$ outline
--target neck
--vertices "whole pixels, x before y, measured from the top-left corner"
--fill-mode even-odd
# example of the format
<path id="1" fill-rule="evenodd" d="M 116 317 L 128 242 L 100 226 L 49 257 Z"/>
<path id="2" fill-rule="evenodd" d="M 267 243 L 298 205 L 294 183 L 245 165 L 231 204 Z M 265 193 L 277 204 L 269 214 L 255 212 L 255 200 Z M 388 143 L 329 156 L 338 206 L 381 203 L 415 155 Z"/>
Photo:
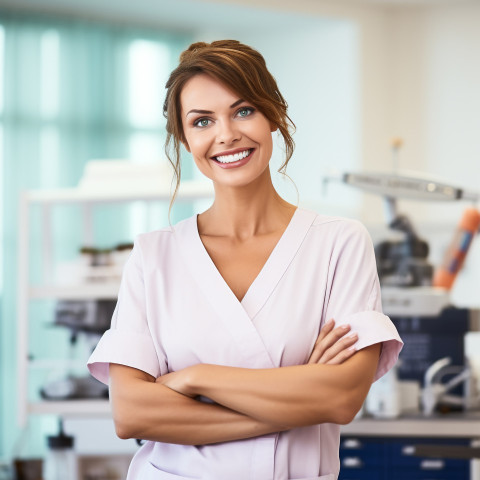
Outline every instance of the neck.
<path id="1" fill-rule="evenodd" d="M 250 185 L 239 188 L 215 185 L 215 200 L 212 206 L 198 218 L 199 232 L 204 235 L 227 236 L 241 240 L 245 240 L 254 236 L 269 233 L 281 229 L 283 230 L 290 220 L 295 210 L 295 206 L 287 202 L 278 194 L 273 185 L 269 171 L 266 174 Z"/>

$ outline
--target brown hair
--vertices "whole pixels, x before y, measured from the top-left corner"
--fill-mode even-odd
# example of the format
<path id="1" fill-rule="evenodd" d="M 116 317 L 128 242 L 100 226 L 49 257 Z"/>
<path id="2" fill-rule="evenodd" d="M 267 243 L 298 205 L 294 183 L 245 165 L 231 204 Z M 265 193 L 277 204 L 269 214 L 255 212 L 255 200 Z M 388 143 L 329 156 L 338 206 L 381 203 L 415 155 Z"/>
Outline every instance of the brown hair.
<path id="1" fill-rule="evenodd" d="M 180 55 L 180 62 L 177 68 L 173 70 L 166 84 L 167 91 L 163 108 L 163 114 L 167 120 L 165 150 L 167 157 L 174 169 L 175 189 L 170 205 L 170 210 L 177 194 L 181 176 L 180 155 L 180 142 L 185 142 L 181 113 L 180 95 L 184 85 L 189 79 L 198 74 L 203 73 L 210 75 L 240 95 L 245 101 L 250 102 L 274 125 L 278 128 L 284 140 L 286 157 L 278 171 L 284 175 L 288 163 L 293 153 L 294 143 L 290 133 L 290 129 L 294 130 L 295 126 L 287 113 L 287 103 L 281 94 L 274 78 L 268 70 L 263 56 L 256 50 L 235 40 L 219 40 L 209 44 L 202 42 L 194 43 Z M 173 142 L 173 155 L 171 156 L 172 146 Z"/>

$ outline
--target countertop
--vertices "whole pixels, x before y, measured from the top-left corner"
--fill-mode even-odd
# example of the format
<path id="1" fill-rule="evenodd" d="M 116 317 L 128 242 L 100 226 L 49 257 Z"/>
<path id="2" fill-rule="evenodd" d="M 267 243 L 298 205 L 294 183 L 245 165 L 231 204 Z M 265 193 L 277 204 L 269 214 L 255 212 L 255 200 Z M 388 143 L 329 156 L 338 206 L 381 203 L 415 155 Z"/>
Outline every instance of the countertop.
<path id="1" fill-rule="evenodd" d="M 474 411 L 462 413 L 436 414 L 428 417 L 421 414 L 406 415 L 393 419 L 380 419 L 369 417 L 364 417 L 356 419 L 351 423 L 341 427 L 341 433 L 345 435 L 368 436 L 397 437 L 403 436 L 414 437 L 461 437 L 480 438 L 480 411 Z"/>

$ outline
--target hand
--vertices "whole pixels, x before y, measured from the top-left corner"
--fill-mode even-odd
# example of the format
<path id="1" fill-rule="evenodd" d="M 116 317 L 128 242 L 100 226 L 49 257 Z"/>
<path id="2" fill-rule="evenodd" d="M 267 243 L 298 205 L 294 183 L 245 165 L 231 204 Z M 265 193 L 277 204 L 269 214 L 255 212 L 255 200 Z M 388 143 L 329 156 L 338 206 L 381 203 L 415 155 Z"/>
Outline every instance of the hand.
<path id="1" fill-rule="evenodd" d="M 195 366 L 191 366 L 179 371 L 169 373 L 159 377 L 156 379 L 156 383 L 161 384 L 179 393 L 189 397 L 193 399 L 196 395 L 190 388 L 190 382 Z"/>
<path id="2" fill-rule="evenodd" d="M 358 339 L 358 334 L 346 335 L 350 329 L 350 325 L 343 325 L 334 329 L 335 323 L 331 318 L 322 328 L 314 346 L 313 350 L 307 363 L 311 364 L 315 363 L 320 364 L 336 365 L 341 364 L 353 355 L 356 350 L 353 345 Z"/>

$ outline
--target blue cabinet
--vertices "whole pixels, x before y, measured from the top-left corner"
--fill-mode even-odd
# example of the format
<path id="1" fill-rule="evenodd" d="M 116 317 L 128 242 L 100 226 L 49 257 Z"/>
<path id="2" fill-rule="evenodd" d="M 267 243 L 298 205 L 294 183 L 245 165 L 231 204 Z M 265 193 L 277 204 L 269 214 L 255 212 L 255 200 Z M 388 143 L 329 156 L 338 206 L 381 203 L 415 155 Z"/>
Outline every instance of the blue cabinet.
<path id="1" fill-rule="evenodd" d="M 466 460 L 418 457 L 414 455 L 414 445 L 426 444 L 451 445 L 470 445 L 470 439 L 405 438 L 353 437 L 342 437 L 340 445 L 340 458 L 341 468 L 338 480 L 470 480 L 470 462 Z"/>

